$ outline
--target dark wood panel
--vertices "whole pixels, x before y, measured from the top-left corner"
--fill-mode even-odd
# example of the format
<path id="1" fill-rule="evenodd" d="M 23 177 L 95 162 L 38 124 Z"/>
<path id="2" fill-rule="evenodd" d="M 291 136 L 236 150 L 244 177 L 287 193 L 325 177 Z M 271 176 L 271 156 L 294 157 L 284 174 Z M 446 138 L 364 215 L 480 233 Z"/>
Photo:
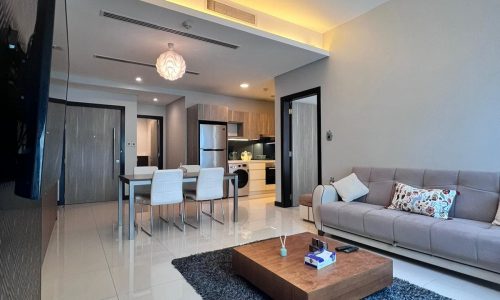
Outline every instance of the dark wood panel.
<path id="1" fill-rule="evenodd" d="M 67 112 L 66 139 L 65 198 L 66 204 L 96 202 L 117 200 L 118 177 L 120 169 L 121 111 L 116 109 L 75 106 L 69 106 Z"/>
<path id="2" fill-rule="evenodd" d="M 196 105 L 188 108 L 187 111 L 187 164 L 199 164 L 199 151 L 198 129 L 199 131 L 198 123 L 199 109 L 200 105 Z"/>

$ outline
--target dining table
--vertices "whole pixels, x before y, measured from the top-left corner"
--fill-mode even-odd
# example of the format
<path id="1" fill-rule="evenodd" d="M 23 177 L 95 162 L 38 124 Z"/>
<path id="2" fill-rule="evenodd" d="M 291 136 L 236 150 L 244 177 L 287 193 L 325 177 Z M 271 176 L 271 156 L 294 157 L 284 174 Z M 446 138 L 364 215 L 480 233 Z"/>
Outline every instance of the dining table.
<path id="1" fill-rule="evenodd" d="M 148 174 L 146 175 L 119 175 L 118 208 L 118 225 L 119 227 L 123 226 L 123 212 L 124 190 L 125 183 L 128 185 L 129 193 L 129 240 L 135 240 L 135 207 L 134 203 L 135 197 L 135 186 L 142 186 L 151 185 L 152 183 L 153 174 Z M 238 175 L 234 173 L 224 173 L 224 180 L 231 181 L 227 185 L 227 194 L 229 197 L 229 186 L 238 187 Z M 238 188 L 234 188 L 233 203 L 233 221 L 238 223 Z M 196 172 L 186 172 L 183 177 L 183 182 L 187 183 L 190 182 L 196 182 L 200 173 Z M 211 205 L 211 211 L 213 208 Z"/>

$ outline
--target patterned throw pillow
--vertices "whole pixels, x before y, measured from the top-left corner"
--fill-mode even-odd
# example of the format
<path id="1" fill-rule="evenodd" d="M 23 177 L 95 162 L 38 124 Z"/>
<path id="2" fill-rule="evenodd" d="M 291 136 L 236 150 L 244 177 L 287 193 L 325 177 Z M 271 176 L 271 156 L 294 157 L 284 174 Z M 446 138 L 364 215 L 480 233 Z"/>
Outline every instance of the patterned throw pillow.
<path id="1" fill-rule="evenodd" d="M 442 219 L 448 219 L 448 213 L 451 208 L 457 193 L 456 190 L 432 189 L 420 189 L 401 183 L 396 183 L 395 188 L 395 193 L 391 204 L 387 209 L 401 210 Z"/>

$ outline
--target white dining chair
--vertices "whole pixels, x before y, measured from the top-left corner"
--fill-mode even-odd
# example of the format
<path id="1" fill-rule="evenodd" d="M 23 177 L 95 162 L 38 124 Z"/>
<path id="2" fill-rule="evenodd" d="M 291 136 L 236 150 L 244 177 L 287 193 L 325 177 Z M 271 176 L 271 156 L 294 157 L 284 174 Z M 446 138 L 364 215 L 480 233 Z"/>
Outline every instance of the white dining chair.
<path id="1" fill-rule="evenodd" d="M 186 165 L 180 164 L 179 168 L 183 170 L 186 173 L 198 173 L 200 170 L 200 165 Z M 194 182 L 185 182 L 183 186 L 184 192 L 192 192 L 196 191 L 196 183 Z"/>
<path id="2" fill-rule="evenodd" d="M 150 186 L 137 186 L 135 187 L 134 196 L 134 205 L 139 204 L 146 199 L 149 199 L 150 195 Z M 134 175 L 153 175 L 154 172 L 158 170 L 158 166 L 135 166 L 133 172 Z M 137 227 L 137 223 L 133 224 Z M 137 218 L 134 219 L 137 220 Z"/>
<path id="3" fill-rule="evenodd" d="M 170 170 L 158 170 L 154 172 L 152 180 L 150 197 L 141 201 L 141 230 L 150 236 L 152 236 L 154 219 L 153 212 L 153 207 L 158 205 L 159 209 L 160 218 L 168 223 L 168 216 L 167 219 L 162 218 L 161 207 L 165 205 L 179 204 L 179 212 L 181 220 L 181 224 L 180 225 L 176 223 L 176 213 L 173 214 L 173 225 L 183 232 L 185 228 L 184 221 L 184 212 L 183 191 L 182 187 L 183 181 L 183 172 L 179 169 L 174 169 Z M 144 229 L 142 219 L 144 205 L 150 205 L 150 232 Z M 166 214 L 168 215 L 168 209 Z"/>
<path id="4" fill-rule="evenodd" d="M 224 210 L 223 201 L 220 201 L 222 214 L 222 221 L 215 218 L 214 201 L 217 200 L 222 200 L 223 196 L 223 192 L 224 168 L 200 168 L 196 184 L 196 191 L 189 191 L 185 192 L 185 200 L 188 201 L 190 200 L 196 202 L 196 213 L 197 225 L 186 222 L 189 225 L 195 228 L 199 227 L 201 223 L 201 215 L 205 214 L 209 216 L 214 220 L 224 225 Z M 210 201 L 211 210 L 209 214 L 203 211 L 203 202 Z"/>

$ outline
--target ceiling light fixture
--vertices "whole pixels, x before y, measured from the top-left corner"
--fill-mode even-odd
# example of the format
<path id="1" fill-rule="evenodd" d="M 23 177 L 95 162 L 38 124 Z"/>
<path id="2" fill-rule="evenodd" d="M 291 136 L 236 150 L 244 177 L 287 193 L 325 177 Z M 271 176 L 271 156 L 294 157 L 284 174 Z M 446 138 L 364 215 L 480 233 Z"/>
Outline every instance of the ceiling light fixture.
<path id="1" fill-rule="evenodd" d="M 182 56 L 175 52 L 173 43 L 168 43 L 168 50 L 160 55 L 157 60 L 156 64 L 157 72 L 164 78 L 171 81 L 174 81 L 180 78 L 185 74 L 186 70 L 186 64 Z"/>
<path id="2" fill-rule="evenodd" d="M 142 78 L 141 77 L 137 77 L 134 79 L 138 82 L 142 82 Z"/>
<path id="3" fill-rule="evenodd" d="M 156 102 L 158 101 L 158 98 L 153 98 L 153 101 Z"/>
<path id="4" fill-rule="evenodd" d="M 240 86 L 242 88 L 248 88 L 249 86 L 249 84 L 247 83 L 241 83 Z"/>

